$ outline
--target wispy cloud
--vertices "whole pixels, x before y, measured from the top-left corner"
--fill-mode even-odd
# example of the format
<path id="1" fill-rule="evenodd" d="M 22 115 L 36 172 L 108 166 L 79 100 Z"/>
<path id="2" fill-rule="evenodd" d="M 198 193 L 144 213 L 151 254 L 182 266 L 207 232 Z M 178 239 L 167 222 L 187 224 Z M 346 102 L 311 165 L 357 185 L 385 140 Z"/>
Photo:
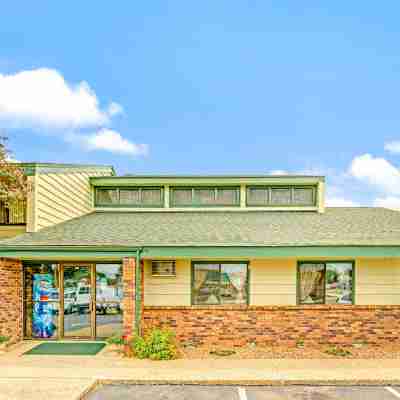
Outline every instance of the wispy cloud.
<path id="1" fill-rule="evenodd" d="M 385 143 L 384 147 L 386 151 L 391 152 L 389 153 L 399 154 L 400 152 L 400 141 L 393 141 L 391 142 Z"/>

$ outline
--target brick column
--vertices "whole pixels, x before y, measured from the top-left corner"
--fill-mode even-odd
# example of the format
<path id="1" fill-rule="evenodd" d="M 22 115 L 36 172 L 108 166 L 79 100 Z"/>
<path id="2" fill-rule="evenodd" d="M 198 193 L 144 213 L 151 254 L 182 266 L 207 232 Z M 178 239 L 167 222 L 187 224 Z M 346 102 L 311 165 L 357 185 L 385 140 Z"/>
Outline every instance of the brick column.
<path id="1" fill-rule="evenodd" d="M 124 258 L 123 261 L 123 334 L 126 338 L 130 338 L 134 332 L 135 328 L 135 271 L 136 261 L 134 257 L 130 258 Z"/>
<path id="2" fill-rule="evenodd" d="M 20 341 L 23 337 L 23 277 L 22 262 L 18 260 L 4 259 L 0 259 L 0 335 L 10 337 L 10 343 L 14 343 Z"/>

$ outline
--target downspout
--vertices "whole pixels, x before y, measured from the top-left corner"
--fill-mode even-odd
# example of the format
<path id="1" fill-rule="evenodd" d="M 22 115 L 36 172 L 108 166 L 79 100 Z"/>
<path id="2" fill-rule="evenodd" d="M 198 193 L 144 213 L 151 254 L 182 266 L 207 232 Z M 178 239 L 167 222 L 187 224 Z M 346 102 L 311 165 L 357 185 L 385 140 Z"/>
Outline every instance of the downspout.
<path id="1" fill-rule="evenodd" d="M 143 248 L 138 248 L 136 252 L 135 273 L 135 328 L 137 336 L 141 336 L 141 332 L 142 306 L 142 298 L 141 293 L 142 289 L 141 280 L 142 273 L 141 268 L 141 253 L 143 252 Z"/>

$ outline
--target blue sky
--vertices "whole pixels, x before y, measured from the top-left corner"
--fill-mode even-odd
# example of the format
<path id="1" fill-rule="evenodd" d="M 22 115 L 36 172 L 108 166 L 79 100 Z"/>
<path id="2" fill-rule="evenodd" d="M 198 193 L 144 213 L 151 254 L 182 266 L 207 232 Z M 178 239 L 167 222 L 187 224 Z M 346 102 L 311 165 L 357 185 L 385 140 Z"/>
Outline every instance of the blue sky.
<path id="1" fill-rule="evenodd" d="M 110 2 L 75 1 L 7 2 L 2 5 L 0 31 L 0 125 L 9 136 L 15 159 L 23 161 L 43 161 L 113 164 L 119 173 L 313 173 L 327 175 L 329 203 L 335 205 L 375 205 L 400 206 L 400 175 L 397 167 L 400 162 L 400 53 L 399 2 L 334 1 L 170 1 L 128 1 Z"/>

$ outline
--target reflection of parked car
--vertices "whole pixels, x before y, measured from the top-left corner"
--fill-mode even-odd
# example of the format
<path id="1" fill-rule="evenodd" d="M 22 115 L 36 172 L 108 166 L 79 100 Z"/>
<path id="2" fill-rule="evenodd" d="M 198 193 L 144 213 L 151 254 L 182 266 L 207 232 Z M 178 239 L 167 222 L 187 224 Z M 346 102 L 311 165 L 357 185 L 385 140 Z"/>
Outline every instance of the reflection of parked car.
<path id="1" fill-rule="evenodd" d="M 69 289 L 64 291 L 64 313 L 67 314 L 73 313 L 75 309 L 75 304 L 76 300 L 75 291 L 74 289 Z"/>
<path id="2" fill-rule="evenodd" d="M 90 301 L 91 299 L 90 290 L 90 286 L 85 284 L 78 284 L 78 287 L 76 293 L 75 307 L 79 314 L 81 314 L 85 312 L 89 312 Z"/>

